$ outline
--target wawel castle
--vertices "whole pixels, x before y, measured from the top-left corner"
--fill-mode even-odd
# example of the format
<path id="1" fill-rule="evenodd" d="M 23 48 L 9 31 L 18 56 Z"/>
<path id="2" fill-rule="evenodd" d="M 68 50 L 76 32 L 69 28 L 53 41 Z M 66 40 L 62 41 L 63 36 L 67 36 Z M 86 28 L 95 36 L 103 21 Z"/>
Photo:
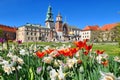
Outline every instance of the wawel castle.
<path id="1" fill-rule="evenodd" d="M 52 7 L 50 6 L 49 5 L 48 10 L 46 16 L 45 22 L 45 26 L 40 25 L 36 24 L 32 24 L 28 23 L 24 25 L 17 28 L 4 25 L 0 25 L 0 29 L 2 32 L 2 36 L 0 36 L 1 37 L 7 40 L 22 40 L 24 42 L 32 42 L 47 41 L 45 42 L 54 41 L 61 41 L 59 42 L 67 41 L 71 41 L 80 40 L 89 39 L 91 41 L 95 41 L 99 42 L 106 41 L 116 41 L 113 38 L 113 33 L 111 33 L 111 30 L 118 25 L 118 23 L 106 24 L 104 26 L 100 27 L 97 25 L 90 26 L 86 26 L 84 29 L 80 29 L 76 27 L 71 26 L 65 22 L 62 21 L 62 16 L 59 12 L 56 17 L 56 21 L 54 22 L 52 10 Z"/>
<path id="2" fill-rule="evenodd" d="M 45 22 L 45 26 L 33 24 L 26 24 L 18 28 L 17 32 L 16 33 L 16 39 L 18 40 L 22 40 L 24 42 L 40 41 L 67 41 L 76 40 L 80 40 L 80 31 L 82 31 L 78 28 L 68 26 L 68 24 L 62 21 L 62 17 L 60 13 L 58 13 L 57 17 L 56 15 L 56 20 L 54 23 L 52 9 L 50 5 L 48 8 L 48 10 L 46 16 Z"/>

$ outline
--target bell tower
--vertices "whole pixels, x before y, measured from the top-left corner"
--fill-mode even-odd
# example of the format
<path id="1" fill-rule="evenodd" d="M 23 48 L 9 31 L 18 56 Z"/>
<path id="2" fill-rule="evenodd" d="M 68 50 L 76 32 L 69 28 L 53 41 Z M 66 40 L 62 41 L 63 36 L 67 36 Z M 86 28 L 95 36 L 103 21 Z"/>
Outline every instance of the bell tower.
<path id="1" fill-rule="evenodd" d="M 55 28 L 57 32 L 62 32 L 62 17 L 60 13 L 59 12 L 56 18 Z"/>
<path id="2" fill-rule="evenodd" d="M 51 28 L 53 29 L 54 27 L 54 22 L 53 17 L 52 8 L 49 4 L 48 9 L 46 16 L 45 23 L 46 27 Z"/>

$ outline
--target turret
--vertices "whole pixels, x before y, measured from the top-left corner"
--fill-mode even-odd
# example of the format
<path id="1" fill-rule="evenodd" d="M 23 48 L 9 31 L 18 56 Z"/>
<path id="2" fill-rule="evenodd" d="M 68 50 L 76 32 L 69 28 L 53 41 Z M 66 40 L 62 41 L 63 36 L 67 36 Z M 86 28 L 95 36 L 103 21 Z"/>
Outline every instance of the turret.
<path id="1" fill-rule="evenodd" d="M 47 12 L 45 21 L 46 27 L 50 28 L 54 28 L 54 22 L 53 17 L 52 8 L 49 4 L 48 11 Z"/>
<path id="2" fill-rule="evenodd" d="M 60 13 L 59 12 L 56 18 L 56 22 L 62 22 L 62 17 Z"/>
<path id="3" fill-rule="evenodd" d="M 62 17 L 60 13 L 59 12 L 56 18 L 56 22 L 55 27 L 56 31 L 61 32 L 62 30 Z"/>

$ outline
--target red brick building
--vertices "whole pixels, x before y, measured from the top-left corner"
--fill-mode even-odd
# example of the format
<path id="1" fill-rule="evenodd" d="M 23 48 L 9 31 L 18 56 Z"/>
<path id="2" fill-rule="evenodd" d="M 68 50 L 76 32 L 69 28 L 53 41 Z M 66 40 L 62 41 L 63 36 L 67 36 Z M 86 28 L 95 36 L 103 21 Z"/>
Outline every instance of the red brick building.
<path id="1" fill-rule="evenodd" d="M 4 25 L 0 24 L 0 30 L 2 30 L 2 35 L 0 37 L 4 38 L 6 40 L 15 40 L 16 38 L 16 32 L 17 28 Z"/>

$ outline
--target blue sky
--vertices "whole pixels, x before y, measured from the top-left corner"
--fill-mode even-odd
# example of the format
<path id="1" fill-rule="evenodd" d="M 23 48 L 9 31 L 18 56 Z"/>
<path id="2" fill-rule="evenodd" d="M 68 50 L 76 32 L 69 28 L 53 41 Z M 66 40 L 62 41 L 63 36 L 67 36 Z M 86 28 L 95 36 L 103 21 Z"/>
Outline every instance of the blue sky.
<path id="1" fill-rule="evenodd" d="M 120 13 L 120 0 L 0 0 L 0 24 L 2 24 L 10 26 L 14 26 L 18 27 L 27 23 L 38 24 L 45 25 L 44 22 L 45 22 L 46 14 L 49 4 L 52 6 L 52 10 L 54 17 L 54 21 L 57 15 L 59 11 L 60 12 L 63 18 L 63 21 L 65 21 L 65 17 L 68 24 L 71 25 L 76 26 L 82 29 L 83 28 L 87 25 L 97 25 L 102 26 L 105 24 L 113 23 L 118 22 L 120 22 L 120 14 L 117 13 Z"/>

